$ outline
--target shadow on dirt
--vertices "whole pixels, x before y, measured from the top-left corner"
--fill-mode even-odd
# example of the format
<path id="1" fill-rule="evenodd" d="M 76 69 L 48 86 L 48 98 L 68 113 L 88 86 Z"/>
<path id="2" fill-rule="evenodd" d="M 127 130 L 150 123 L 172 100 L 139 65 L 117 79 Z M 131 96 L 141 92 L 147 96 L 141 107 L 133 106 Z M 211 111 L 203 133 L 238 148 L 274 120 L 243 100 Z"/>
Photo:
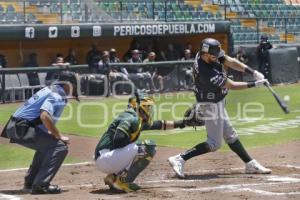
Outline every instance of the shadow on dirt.
<path id="1" fill-rule="evenodd" d="M 125 192 L 113 189 L 100 189 L 92 191 L 89 193 L 94 194 L 102 194 L 111 195 L 122 194 L 126 194 Z"/>
<path id="2" fill-rule="evenodd" d="M 0 190 L 0 193 L 8 195 L 21 195 L 30 194 L 30 190 L 18 189 L 20 190 Z"/>
<path id="3" fill-rule="evenodd" d="M 185 178 L 181 178 L 175 175 L 175 176 L 169 178 L 171 178 L 183 180 L 209 180 L 223 178 L 221 179 L 228 178 L 233 178 L 237 176 L 235 175 L 245 175 L 244 173 L 240 172 L 233 172 L 229 173 L 218 173 L 202 174 L 186 174 Z"/>
<path id="4" fill-rule="evenodd" d="M 17 190 L 0 190 L 0 193 L 8 195 L 24 195 L 31 194 L 31 190 L 27 189 L 21 189 Z M 68 192 L 68 190 L 62 190 L 61 193 Z M 46 194 L 40 194 L 43 195 L 48 195 Z M 33 195 L 36 196 L 38 195 Z"/>

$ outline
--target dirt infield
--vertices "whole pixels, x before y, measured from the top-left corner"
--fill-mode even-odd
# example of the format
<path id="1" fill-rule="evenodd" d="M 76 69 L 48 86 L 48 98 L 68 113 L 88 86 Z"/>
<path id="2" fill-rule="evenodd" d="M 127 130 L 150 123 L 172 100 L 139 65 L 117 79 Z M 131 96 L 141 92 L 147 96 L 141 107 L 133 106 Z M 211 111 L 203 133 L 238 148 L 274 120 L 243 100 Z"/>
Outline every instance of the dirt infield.
<path id="1" fill-rule="evenodd" d="M 270 199 L 274 200 L 281 199 L 300 199 L 300 141 L 291 142 L 287 144 L 279 145 L 266 148 L 259 148 L 249 150 L 252 156 L 258 160 L 263 164 L 273 170 L 272 174 L 268 175 L 248 175 L 243 173 L 244 164 L 231 152 L 215 152 L 199 157 L 194 158 L 188 161 L 185 166 L 187 174 L 187 179 L 178 179 L 166 161 L 169 156 L 179 153 L 183 149 L 178 149 L 159 147 L 157 154 L 148 168 L 140 175 L 136 181 L 142 188 L 139 192 L 124 194 L 112 193 L 103 182 L 104 174 L 96 170 L 90 158 L 97 142 L 97 138 L 87 138 L 75 136 L 71 136 L 72 140 L 70 147 L 70 155 L 92 163 L 86 164 L 62 167 L 53 182 L 61 186 L 64 193 L 57 195 L 43 195 L 31 196 L 25 191 L 21 190 L 23 183 L 23 177 L 26 170 L 4 171 L 0 171 L 0 199 L 44 199 L 78 199 L 82 200 L 89 199 L 171 199 L 179 200 L 184 199 L 213 199 L 217 200 L 248 199 Z M 6 142 L 0 139 L 0 143 Z"/>

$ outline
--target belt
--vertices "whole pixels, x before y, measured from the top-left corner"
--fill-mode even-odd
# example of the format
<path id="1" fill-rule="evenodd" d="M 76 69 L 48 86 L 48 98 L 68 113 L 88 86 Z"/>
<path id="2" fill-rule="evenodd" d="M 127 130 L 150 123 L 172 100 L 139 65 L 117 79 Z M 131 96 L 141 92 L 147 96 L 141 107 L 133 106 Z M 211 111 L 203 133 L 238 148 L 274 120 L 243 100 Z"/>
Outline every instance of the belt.
<path id="1" fill-rule="evenodd" d="M 98 152 L 95 152 L 94 160 L 97 160 L 98 157 L 100 157 L 100 151 L 96 151 Z"/>
<path id="2" fill-rule="evenodd" d="M 103 150 L 96 151 L 95 154 L 95 158 L 93 159 L 97 160 L 101 155 L 101 154 L 111 151 L 108 149 L 101 149 Z"/>
<path id="3" fill-rule="evenodd" d="M 38 125 L 42 124 L 42 122 L 39 116 L 38 118 L 37 118 L 30 121 L 26 119 L 18 118 L 13 116 L 12 115 L 10 120 L 14 122 L 17 122 L 23 120 L 28 121 L 28 124 L 32 127 L 34 127 Z"/>

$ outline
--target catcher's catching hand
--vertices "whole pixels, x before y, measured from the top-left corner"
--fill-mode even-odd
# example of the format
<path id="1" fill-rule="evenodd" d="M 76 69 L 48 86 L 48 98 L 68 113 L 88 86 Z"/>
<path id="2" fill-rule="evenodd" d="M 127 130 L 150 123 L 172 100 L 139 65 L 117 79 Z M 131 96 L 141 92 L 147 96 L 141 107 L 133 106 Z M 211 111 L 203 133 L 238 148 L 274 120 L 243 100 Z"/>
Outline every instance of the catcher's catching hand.
<path id="1" fill-rule="evenodd" d="M 203 114 L 199 111 L 197 111 L 196 106 L 197 105 L 193 105 L 193 106 L 187 109 L 184 114 L 184 119 L 183 119 L 186 126 L 194 126 L 192 127 L 199 126 L 203 126 L 205 125 L 205 121 L 203 119 Z"/>

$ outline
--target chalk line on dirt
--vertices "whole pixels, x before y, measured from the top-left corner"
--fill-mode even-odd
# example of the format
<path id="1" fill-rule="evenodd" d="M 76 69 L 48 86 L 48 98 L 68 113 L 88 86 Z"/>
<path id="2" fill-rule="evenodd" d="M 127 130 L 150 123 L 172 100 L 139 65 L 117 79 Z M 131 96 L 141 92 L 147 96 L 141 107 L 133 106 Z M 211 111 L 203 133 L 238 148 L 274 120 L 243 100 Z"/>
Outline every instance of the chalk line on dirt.
<path id="1" fill-rule="evenodd" d="M 287 164 L 289 165 L 285 165 L 286 167 L 291 168 L 300 169 L 300 166 L 291 165 Z"/>
<path id="2" fill-rule="evenodd" d="M 186 188 L 178 189 L 180 188 L 172 189 L 168 189 L 165 191 L 174 192 L 175 192 L 179 190 L 181 191 L 185 191 L 189 192 L 194 191 L 203 192 L 218 191 L 222 191 L 227 193 L 232 192 L 251 192 L 256 193 L 262 195 L 266 195 L 270 196 L 274 195 L 278 196 L 287 195 L 300 195 L 300 192 L 273 192 L 257 189 L 250 188 L 250 187 L 265 186 L 280 185 L 285 184 L 300 183 L 300 179 L 290 177 L 282 176 L 266 176 L 265 180 L 269 182 L 265 182 L 261 183 L 241 184 L 223 185 L 222 185 L 210 187 L 192 188 Z M 158 182 L 177 182 L 174 180 L 161 180 Z M 179 180 L 182 182 L 187 181 L 185 180 Z M 188 179 L 187 182 L 192 182 Z M 196 180 L 191 180 L 194 181 Z M 197 180 L 200 181 L 202 180 Z"/>
<path id="3" fill-rule="evenodd" d="M 84 165 L 82 166 L 93 164 L 93 162 L 79 162 L 81 163 L 77 163 L 63 164 L 62 167 L 76 166 L 79 166 Z M 14 169 L 10 169 L 0 170 L 0 174 L 2 172 L 8 172 L 19 171 L 28 170 L 28 168 L 16 168 Z"/>
<path id="4" fill-rule="evenodd" d="M 22 198 L 16 197 L 18 196 L 8 195 L 0 193 L 0 200 L 19 200 Z"/>

